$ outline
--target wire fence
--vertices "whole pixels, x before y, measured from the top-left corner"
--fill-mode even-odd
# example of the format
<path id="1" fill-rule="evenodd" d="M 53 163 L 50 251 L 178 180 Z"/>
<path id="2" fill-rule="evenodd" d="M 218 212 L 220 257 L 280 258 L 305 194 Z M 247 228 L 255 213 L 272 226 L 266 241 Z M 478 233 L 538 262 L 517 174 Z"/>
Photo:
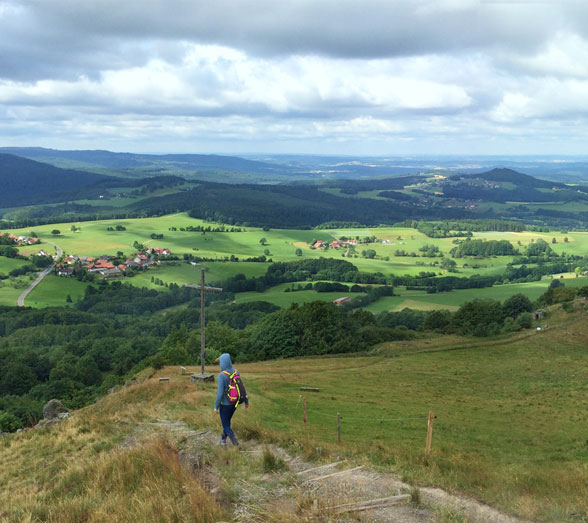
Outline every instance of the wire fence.
<path id="1" fill-rule="evenodd" d="M 428 415 L 424 415 L 416 417 L 397 417 L 393 418 L 383 417 L 366 417 L 348 416 L 342 413 L 332 414 L 310 408 L 306 407 L 306 412 L 311 412 L 326 417 L 336 419 L 339 417 L 339 419 L 349 421 L 376 421 L 382 423 L 387 422 L 410 421 L 424 421 L 428 420 Z M 301 394 L 295 408 L 304 408 L 301 404 L 303 397 Z"/>
<path id="2" fill-rule="evenodd" d="M 383 417 L 343 416 L 340 411 L 334 414 L 315 409 L 308 408 L 306 397 L 300 395 L 296 404 L 295 410 L 299 409 L 302 400 L 304 412 L 304 425 L 307 426 L 307 413 L 313 413 L 319 415 L 323 418 L 336 419 L 337 425 L 337 442 L 341 443 L 341 421 L 356 423 L 377 422 L 382 425 L 387 422 L 420 421 L 424 422 L 427 419 L 427 433 L 425 453 L 425 462 L 428 458 L 430 453 L 433 427 L 433 422 L 436 417 L 433 411 L 429 411 L 428 416 L 389 417 Z"/>

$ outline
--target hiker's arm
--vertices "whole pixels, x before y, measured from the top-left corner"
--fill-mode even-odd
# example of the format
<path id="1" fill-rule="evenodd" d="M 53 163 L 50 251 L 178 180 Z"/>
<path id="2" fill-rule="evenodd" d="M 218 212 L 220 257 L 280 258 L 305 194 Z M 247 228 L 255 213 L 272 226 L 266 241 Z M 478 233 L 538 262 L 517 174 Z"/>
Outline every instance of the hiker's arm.
<path id="1" fill-rule="evenodd" d="M 224 374 L 220 374 L 218 378 L 218 383 L 217 394 L 214 406 L 214 410 L 216 413 L 219 409 L 224 392 L 227 378 Z"/>

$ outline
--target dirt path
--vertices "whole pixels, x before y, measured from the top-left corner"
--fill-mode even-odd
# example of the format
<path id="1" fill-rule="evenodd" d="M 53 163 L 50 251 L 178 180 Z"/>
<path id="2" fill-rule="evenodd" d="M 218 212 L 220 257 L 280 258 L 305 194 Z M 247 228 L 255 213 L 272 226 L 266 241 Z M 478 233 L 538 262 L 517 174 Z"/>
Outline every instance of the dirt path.
<path id="1" fill-rule="evenodd" d="M 262 444 L 252 440 L 243 443 L 240 453 L 251 459 L 250 474 L 235 484 L 237 499 L 232 503 L 233 520 L 239 522 L 347 522 L 356 521 L 368 523 L 418 523 L 438 521 L 462 521 L 486 523 L 521 523 L 517 519 L 503 514 L 489 506 L 467 497 L 451 494 L 439 488 L 424 487 L 415 489 L 392 474 L 379 472 L 363 467 L 357 467 L 345 461 L 322 465 L 312 464 L 298 456 L 294 457 L 278 446 Z M 207 456 L 216 450 L 218 434 L 209 430 L 196 431 L 190 428 L 183 422 L 158 419 L 150 423 L 139 425 L 121 444 L 121 448 L 131 448 L 155 436 L 165 434 L 178 444 L 181 463 L 199 473 L 212 494 L 219 494 L 220 476 Z M 337 507 L 345 504 L 365 502 L 409 493 L 412 497 L 399 504 L 357 512 L 338 513 Z M 272 454 L 281 465 L 276 472 L 258 473 L 264 454 Z M 227 448 L 221 452 L 234 453 L 237 449 Z"/>

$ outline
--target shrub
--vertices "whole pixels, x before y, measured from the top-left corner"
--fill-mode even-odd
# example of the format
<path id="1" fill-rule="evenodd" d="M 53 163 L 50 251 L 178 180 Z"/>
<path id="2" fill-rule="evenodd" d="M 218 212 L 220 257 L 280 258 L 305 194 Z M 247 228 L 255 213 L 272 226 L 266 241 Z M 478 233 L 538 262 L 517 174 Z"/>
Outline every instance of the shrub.
<path id="1" fill-rule="evenodd" d="M 286 469 L 286 463 L 280 458 L 275 456 L 275 455 L 270 448 L 266 446 L 263 451 L 262 460 L 262 468 L 264 473 L 280 471 Z"/>
<path id="2" fill-rule="evenodd" d="M 532 314 L 528 312 L 524 312 L 519 315 L 515 321 L 515 323 L 518 327 L 522 329 L 526 329 L 531 328 L 532 324 Z"/>
<path id="3" fill-rule="evenodd" d="M 22 427 L 22 423 L 20 419 L 14 415 L 8 412 L 0 411 L 0 432 L 14 432 Z"/>

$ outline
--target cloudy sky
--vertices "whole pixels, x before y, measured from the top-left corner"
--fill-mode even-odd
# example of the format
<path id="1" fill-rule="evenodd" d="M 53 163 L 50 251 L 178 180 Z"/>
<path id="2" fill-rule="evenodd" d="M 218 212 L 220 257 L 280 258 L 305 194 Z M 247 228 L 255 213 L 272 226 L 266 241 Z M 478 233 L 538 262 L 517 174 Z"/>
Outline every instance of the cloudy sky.
<path id="1" fill-rule="evenodd" d="M 588 3 L 584 0 L 63 0 L 0 0 L 0 146 L 40 146 L 64 149 L 104 149 L 135 152 L 381 154 L 586 154 L 588 150 Z"/>

